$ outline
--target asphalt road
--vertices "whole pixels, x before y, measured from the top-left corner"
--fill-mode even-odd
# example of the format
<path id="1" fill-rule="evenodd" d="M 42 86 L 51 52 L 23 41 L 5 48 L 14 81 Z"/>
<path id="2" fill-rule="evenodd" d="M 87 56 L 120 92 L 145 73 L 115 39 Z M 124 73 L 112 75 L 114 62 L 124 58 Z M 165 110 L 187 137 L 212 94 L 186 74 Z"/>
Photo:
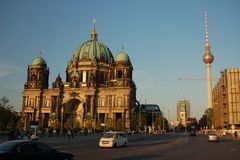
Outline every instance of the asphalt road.
<path id="1" fill-rule="evenodd" d="M 195 137 L 190 137 L 186 134 L 167 134 L 163 135 L 139 135 L 129 136 L 129 143 L 127 147 L 123 148 L 117 148 L 103 149 L 98 147 L 98 143 L 100 136 L 85 136 L 75 137 L 69 140 L 65 138 L 61 137 L 57 138 L 45 138 L 41 140 L 61 150 L 64 150 L 73 154 L 74 154 L 74 159 L 77 160 L 83 159 L 86 160 L 148 160 L 159 160 L 157 159 L 172 160 L 178 159 L 191 160 L 205 159 L 210 160 L 232 160 L 239 159 L 240 155 L 240 141 L 233 140 L 229 138 L 223 138 L 218 142 L 208 142 L 207 137 L 202 135 L 198 135 Z"/>
<path id="2" fill-rule="evenodd" d="M 74 154 L 74 159 L 77 160 L 204 160 L 202 159 L 211 160 L 238 160 L 240 156 L 240 141 L 229 138 L 221 138 L 219 142 L 208 142 L 207 137 L 202 135 L 198 135 L 195 137 L 191 137 L 186 134 L 167 134 L 163 135 L 136 135 L 128 137 L 129 142 L 127 147 L 123 148 L 117 148 L 103 149 L 98 146 L 98 142 L 101 136 L 78 136 L 68 140 L 67 138 L 63 137 L 42 138 L 39 140 L 45 142 L 54 147 Z"/>
<path id="3" fill-rule="evenodd" d="M 141 159 L 159 158 L 158 154 L 159 150 L 167 150 L 173 147 L 178 146 L 186 142 L 187 138 L 188 137 L 179 137 L 179 135 L 167 135 L 163 136 L 155 135 L 137 135 L 133 136 L 129 136 L 129 143 L 127 147 L 123 148 L 113 148 L 103 149 L 98 147 L 98 142 L 99 138 L 90 139 L 82 141 L 82 143 L 77 144 L 70 146 L 60 146 L 59 150 L 60 149 L 63 149 L 70 152 L 74 154 L 76 160 L 80 159 L 99 160 L 117 160 L 136 159 L 140 160 Z"/>

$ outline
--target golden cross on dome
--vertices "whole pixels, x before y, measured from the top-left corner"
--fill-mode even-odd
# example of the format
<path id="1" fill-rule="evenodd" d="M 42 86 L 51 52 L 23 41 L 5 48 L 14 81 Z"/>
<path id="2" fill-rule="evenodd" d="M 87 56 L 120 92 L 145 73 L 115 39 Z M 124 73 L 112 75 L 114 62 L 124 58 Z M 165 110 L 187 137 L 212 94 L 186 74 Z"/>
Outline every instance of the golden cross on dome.
<path id="1" fill-rule="evenodd" d="M 122 53 L 124 50 L 124 46 L 121 47 Z"/>
<path id="2" fill-rule="evenodd" d="M 96 19 L 93 19 L 93 26 L 94 24 L 93 29 L 91 33 L 91 40 L 97 40 L 96 26 Z"/>
<path id="3" fill-rule="evenodd" d="M 42 52 L 40 51 L 38 54 L 40 58 L 41 56 Z"/>

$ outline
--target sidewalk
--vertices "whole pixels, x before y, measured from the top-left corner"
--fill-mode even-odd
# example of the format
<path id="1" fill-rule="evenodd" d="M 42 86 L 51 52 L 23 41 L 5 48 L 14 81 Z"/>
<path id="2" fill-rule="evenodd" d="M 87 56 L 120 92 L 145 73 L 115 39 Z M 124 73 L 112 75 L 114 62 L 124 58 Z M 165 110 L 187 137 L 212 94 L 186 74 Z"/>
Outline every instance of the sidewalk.
<path id="1" fill-rule="evenodd" d="M 39 137 L 39 141 L 42 141 L 48 143 L 60 142 L 71 141 L 75 139 L 82 139 L 86 140 L 94 136 L 97 137 L 99 137 L 100 139 L 101 135 L 99 133 L 98 135 L 96 134 L 92 135 L 77 135 L 73 137 L 75 138 L 72 138 L 68 139 L 67 137 L 63 135 L 57 136 L 50 136 L 44 135 L 46 136 L 41 136 Z M 0 143 L 2 143 L 8 141 L 8 137 L 6 136 L 0 136 Z"/>

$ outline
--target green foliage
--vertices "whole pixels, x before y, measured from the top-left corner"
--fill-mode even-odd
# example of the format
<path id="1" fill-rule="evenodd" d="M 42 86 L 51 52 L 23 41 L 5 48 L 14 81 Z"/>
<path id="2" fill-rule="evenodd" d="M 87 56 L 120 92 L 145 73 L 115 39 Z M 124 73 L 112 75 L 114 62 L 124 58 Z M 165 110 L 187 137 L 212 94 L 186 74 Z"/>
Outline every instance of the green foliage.
<path id="1" fill-rule="evenodd" d="M 103 128 L 105 127 L 101 126 L 101 122 L 100 118 L 97 122 L 96 127 L 96 131 L 103 131 Z"/>
<path id="2" fill-rule="evenodd" d="M 147 121 L 145 116 L 140 111 L 139 113 L 139 108 L 141 106 L 136 107 L 138 108 L 135 108 L 132 116 L 133 116 L 131 121 L 132 125 L 131 123 L 132 130 L 139 130 L 139 126 L 140 128 L 140 130 L 144 130 L 144 126 L 148 125 L 147 124 Z"/>
<path id="3" fill-rule="evenodd" d="M 134 112 L 133 114 L 132 112 L 131 126 L 131 130 L 137 130 L 138 128 L 138 120 L 139 122 L 137 114 Z"/>
<path id="4" fill-rule="evenodd" d="M 160 129 L 162 129 L 162 118 L 163 120 L 162 116 L 158 116 L 155 120 L 154 122 L 154 126 L 155 130 Z"/>
<path id="5" fill-rule="evenodd" d="M 22 130 L 23 132 L 24 126 L 24 121 L 21 117 L 17 122 L 16 125 L 16 129 Z"/>
<path id="6" fill-rule="evenodd" d="M 211 129 L 213 124 L 213 109 L 210 109 L 210 108 L 206 110 L 205 113 L 205 114 L 207 118 L 207 125 L 208 129 Z"/>
<path id="7" fill-rule="evenodd" d="M 64 128 L 71 129 L 72 127 L 72 122 L 69 120 L 67 120 L 64 124 Z"/>
<path id="8" fill-rule="evenodd" d="M 5 96 L 0 99 L 0 130 L 4 130 L 11 129 L 16 127 L 16 122 L 17 122 L 19 118 L 15 112 L 14 112 L 13 108 L 14 107 L 9 104 L 8 105 L 9 101 L 8 98 Z"/>
<path id="9" fill-rule="evenodd" d="M 119 130 L 118 131 L 124 130 L 124 128 L 123 123 L 121 119 L 118 119 L 115 126 L 115 130 Z"/>

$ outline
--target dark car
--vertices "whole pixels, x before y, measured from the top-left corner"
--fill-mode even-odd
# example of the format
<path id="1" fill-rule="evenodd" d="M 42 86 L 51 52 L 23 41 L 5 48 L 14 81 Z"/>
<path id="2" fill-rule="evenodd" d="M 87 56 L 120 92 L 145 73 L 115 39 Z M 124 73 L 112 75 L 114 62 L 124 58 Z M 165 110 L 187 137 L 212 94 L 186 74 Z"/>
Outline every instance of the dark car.
<path id="1" fill-rule="evenodd" d="M 73 158 L 73 154 L 61 151 L 59 151 L 53 148 L 42 142 L 37 141 L 25 140 L 16 140 L 12 141 L 8 141 L 1 144 L 0 145 L 0 160 L 70 160 Z"/>

